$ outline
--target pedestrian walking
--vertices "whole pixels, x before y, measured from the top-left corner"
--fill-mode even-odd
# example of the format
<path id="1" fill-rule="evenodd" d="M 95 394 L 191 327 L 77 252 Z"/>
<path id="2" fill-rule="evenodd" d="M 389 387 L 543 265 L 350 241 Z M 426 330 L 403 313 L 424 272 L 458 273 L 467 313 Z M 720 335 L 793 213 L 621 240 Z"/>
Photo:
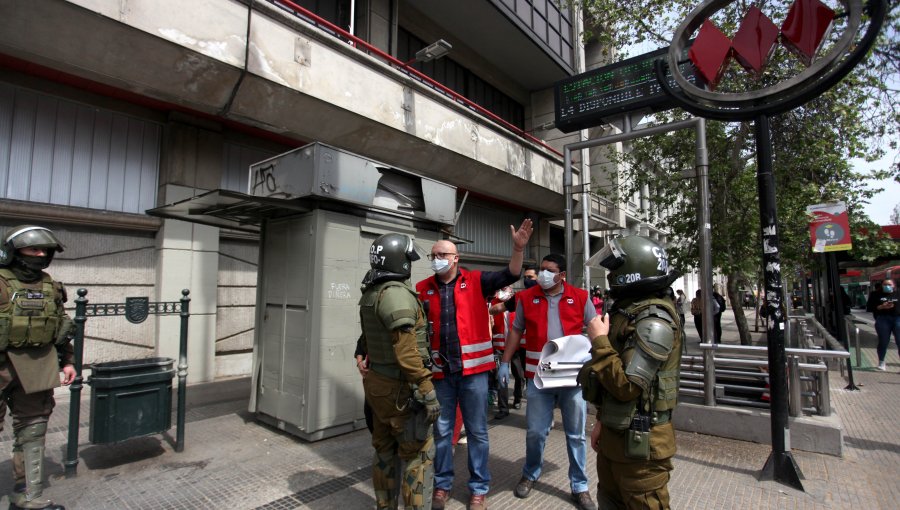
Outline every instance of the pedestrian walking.
<path id="1" fill-rule="evenodd" d="M 703 336 L 702 332 L 703 324 L 702 315 L 703 311 L 702 296 L 701 290 L 698 289 L 695 294 L 695 298 L 692 299 L 690 305 L 690 312 L 693 317 L 695 326 L 702 343 Z"/>
<path id="2" fill-rule="evenodd" d="M 869 296 L 866 309 L 872 313 L 875 320 L 875 327 L 878 338 L 877 353 L 879 370 L 886 370 L 886 355 L 892 334 L 898 347 L 898 354 L 900 354 L 900 305 L 898 301 L 900 295 L 893 279 L 886 279 L 876 285 L 875 288 Z"/>
<path id="3" fill-rule="evenodd" d="M 679 288 L 676 293 L 677 295 L 675 303 L 676 303 L 676 309 L 678 313 L 680 320 L 682 328 L 684 328 L 685 324 L 685 319 L 686 313 L 688 313 L 690 309 L 690 304 L 683 290 Z"/>
<path id="4" fill-rule="evenodd" d="M 721 343 L 722 333 L 722 327 L 721 323 L 722 315 L 726 308 L 726 302 L 723 296 L 718 292 L 719 288 L 718 284 L 713 284 L 713 293 L 714 305 L 713 309 L 714 329 L 714 343 Z"/>

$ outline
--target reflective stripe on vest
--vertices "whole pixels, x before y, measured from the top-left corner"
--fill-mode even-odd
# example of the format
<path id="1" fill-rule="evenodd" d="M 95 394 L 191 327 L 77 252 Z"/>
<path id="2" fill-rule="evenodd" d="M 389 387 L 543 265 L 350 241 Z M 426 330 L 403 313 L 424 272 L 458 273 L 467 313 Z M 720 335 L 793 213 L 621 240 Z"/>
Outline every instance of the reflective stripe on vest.
<path id="1" fill-rule="evenodd" d="M 526 378 L 533 378 L 536 372 L 538 362 L 544 346 L 548 340 L 547 335 L 549 303 L 541 287 L 533 287 L 519 294 L 524 315 L 526 332 L 531 340 L 526 348 L 526 363 L 525 372 Z M 562 295 L 559 302 L 560 323 L 562 327 L 564 336 L 581 334 L 584 324 L 584 311 L 588 298 L 588 294 L 585 290 L 574 287 L 564 282 Z"/>
<path id="2" fill-rule="evenodd" d="M 492 314 L 492 330 L 493 346 L 495 350 L 502 351 L 504 350 L 507 333 L 509 330 L 509 320 L 507 311 L 503 311 L 503 312 Z M 500 303 L 498 299 L 493 299 L 489 307 Z"/>
<path id="3" fill-rule="evenodd" d="M 459 274 L 455 282 L 454 295 L 458 335 L 462 352 L 463 376 L 470 375 L 492 370 L 494 366 L 492 340 L 488 310 L 481 286 L 481 272 L 459 269 Z M 429 301 L 429 319 L 433 325 L 432 351 L 439 352 L 441 327 L 440 320 L 441 312 L 440 293 L 436 275 L 417 282 L 416 287 L 420 301 Z M 442 369 L 436 362 L 432 369 L 435 380 L 443 378 Z"/>

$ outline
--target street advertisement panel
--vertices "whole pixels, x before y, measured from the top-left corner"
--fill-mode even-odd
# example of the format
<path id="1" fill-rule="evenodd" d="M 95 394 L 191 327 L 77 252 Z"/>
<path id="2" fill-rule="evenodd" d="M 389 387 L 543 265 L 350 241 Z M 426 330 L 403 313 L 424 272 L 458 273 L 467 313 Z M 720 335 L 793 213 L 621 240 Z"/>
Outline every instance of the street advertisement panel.
<path id="1" fill-rule="evenodd" d="M 809 225 L 813 253 L 822 253 L 836 251 L 843 251 L 852 249 L 848 215 L 845 204 L 841 202 L 830 203 L 808 206 L 806 210 L 811 219 Z"/>

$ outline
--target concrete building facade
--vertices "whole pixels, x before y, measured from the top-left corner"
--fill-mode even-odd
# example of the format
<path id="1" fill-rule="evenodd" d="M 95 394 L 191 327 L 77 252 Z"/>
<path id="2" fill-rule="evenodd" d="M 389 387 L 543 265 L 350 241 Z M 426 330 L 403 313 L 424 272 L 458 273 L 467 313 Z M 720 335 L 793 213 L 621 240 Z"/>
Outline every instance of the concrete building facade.
<path id="1" fill-rule="evenodd" d="M 68 285 L 70 297 L 82 286 L 93 303 L 123 302 L 126 296 L 149 296 L 152 301 L 176 301 L 182 288 L 191 289 L 190 382 L 250 373 L 259 242 L 253 234 L 148 215 L 145 211 L 220 188 L 247 192 L 250 164 L 316 140 L 397 168 L 457 186 L 460 214 L 453 236 L 470 241 L 460 247 L 464 265 L 474 268 L 502 268 L 509 255 L 509 226 L 531 216 L 538 225 L 527 255 L 534 262 L 550 251 L 565 252 L 562 148 L 609 127 L 566 135 L 554 129 L 553 83 L 601 63 L 598 50 L 581 45 L 579 16 L 549 0 L 457 0 L 450 2 L 407 0 L 32 0 L 0 0 L 0 234 L 16 224 L 37 223 L 53 228 L 67 246 L 53 264 L 52 274 Z M 179 318 L 162 316 L 136 326 L 114 318 L 91 318 L 87 330 L 85 363 L 159 355 L 177 358 Z M 590 253 L 602 247 L 603 236 L 626 229 L 664 239 L 663 235 L 640 221 L 641 201 L 615 205 L 594 197 L 587 224 L 593 232 Z M 600 150 L 577 154 L 573 190 L 607 174 L 609 163 Z M 448 56 L 428 62 L 414 62 L 416 53 L 441 38 L 453 46 Z M 570 261 L 570 281 L 584 285 L 578 262 Z M 580 261 L 585 248 L 577 235 L 574 251 Z M 603 275 L 592 272 L 592 283 L 603 283 Z"/>

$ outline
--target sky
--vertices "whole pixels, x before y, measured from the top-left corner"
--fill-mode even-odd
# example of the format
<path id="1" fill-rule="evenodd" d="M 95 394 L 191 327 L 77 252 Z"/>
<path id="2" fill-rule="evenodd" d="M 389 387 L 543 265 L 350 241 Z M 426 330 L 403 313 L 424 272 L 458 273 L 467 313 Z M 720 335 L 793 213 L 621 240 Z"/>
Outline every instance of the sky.
<path id="1" fill-rule="evenodd" d="M 871 189 L 878 188 L 883 188 L 884 190 L 876 195 L 864 209 L 865 212 L 871 220 L 880 225 L 886 225 L 891 224 L 890 216 L 894 208 L 900 201 L 900 184 L 892 179 L 880 181 L 873 181 L 869 184 Z M 900 150 L 898 152 L 887 154 L 881 159 L 873 163 L 868 163 L 859 159 L 853 160 L 853 168 L 859 171 L 864 171 L 875 168 L 885 168 L 889 166 L 892 161 L 896 161 L 900 156 Z"/>

